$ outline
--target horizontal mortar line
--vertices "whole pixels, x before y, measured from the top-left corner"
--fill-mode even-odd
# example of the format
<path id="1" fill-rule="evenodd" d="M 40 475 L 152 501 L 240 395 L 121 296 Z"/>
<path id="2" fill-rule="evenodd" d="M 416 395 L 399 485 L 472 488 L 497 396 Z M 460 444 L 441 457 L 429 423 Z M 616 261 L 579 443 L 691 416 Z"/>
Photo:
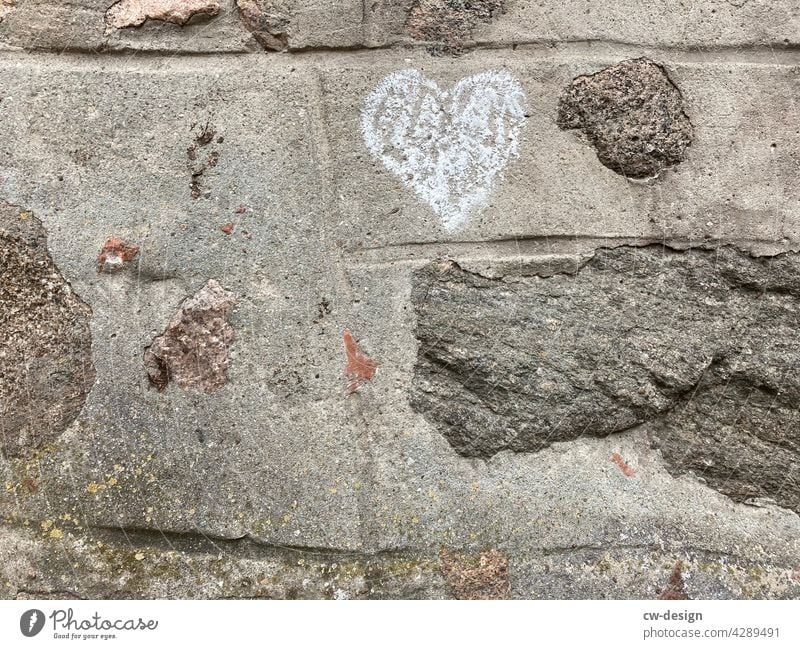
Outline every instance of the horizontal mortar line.
<path id="1" fill-rule="evenodd" d="M 533 60 L 571 60 L 577 58 L 604 58 L 610 61 L 645 55 L 659 60 L 690 64 L 723 65 L 739 64 L 758 66 L 800 66 L 800 45 L 782 45 L 754 44 L 707 46 L 701 45 L 680 47 L 610 40 L 564 40 L 535 39 L 503 42 L 480 42 L 472 44 L 459 59 L 431 57 L 429 62 L 461 60 L 466 64 L 485 53 L 508 53 L 516 59 L 525 58 Z M 51 63 L 55 61 L 64 66 L 87 64 L 95 66 L 101 61 L 129 63 L 138 68 L 136 63 L 191 62 L 222 60 L 228 65 L 231 59 L 257 61 L 261 64 L 293 64 L 300 60 L 317 60 L 320 67 L 332 67 L 331 61 L 340 57 L 351 61 L 365 58 L 367 63 L 374 63 L 376 57 L 424 52 L 426 43 L 413 43 L 410 49 L 408 40 L 372 46 L 314 47 L 292 49 L 286 52 L 268 52 L 257 48 L 222 51 L 180 51 L 165 49 L 140 49 L 125 47 L 116 49 L 78 48 L 25 48 L 0 45 L 0 62 L 25 60 Z"/>
<path id="2" fill-rule="evenodd" d="M 154 47 L 143 49 L 132 46 L 110 46 L 106 44 L 95 47 L 87 46 L 49 47 L 36 46 L 32 47 L 0 45 L 0 56 L 7 54 L 76 57 L 91 57 L 94 62 L 99 58 L 117 59 L 134 57 L 149 58 L 184 58 L 188 59 L 221 57 L 230 58 L 244 57 L 283 58 L 287 60 L 305 55 L 319 55 L 361 53 L 379 52 L 387 50 L 400 50 L 407 52 L 408 48 L 394 42 L 371 46 L 359 45 L 337 46 L 317 46 L 301 47 L 280 51 L 266 50 L 256 46 L 250 47 L 245 46 L 228 49 L 213 50 L 175 49 Z"/>
<path id="3" fill-rule="evenodd" d="M 660 552 L 666 555 L 683 554 L 711 555 L 719 558 L 731 560 L 738 563 L 757 564 L 765 563 L 757 558 L 753 558 L 746 553 L 738 554 L 733 552 L 696 546 L 682 546 L 678 548 L 663 547 L 660 543 L 627 544 L 605 544 L 595 545 L 591 544 L 548 548 L 539 548 L 538 552 L 543 556 L 560 556 L 588 552 L 604 552 L 609 553 L 617 551 L 635 551 L 639 550 Z M 793 561 L 772 556 L 774 566 L 793 567 Z"/>
<path id="4" fill-rule="evenodd" d="M 83 536 L 90 536 L 94 533 L 108 541 L 134 549 L 153 549 L 199 555 L 205 554 L 217 556 L 220 550 L 228 550 L 242 559 L 282 559 L 312 554 L 334 562 L 346 557 L 370 562 L 390 561 L 397 559 L 420 558 L 436 562 L 439 557 L 439 546 L 384 549 L 373 551 L 345 550 L 334 548 L 286 545 L 258 541 L 248 537 L 230 538 L 211 536 L 198 532 L 162 532 L 154 529 L 104 526 L 89 526 L 83 529 Z M 637 543 L 608 543 L 556 546 L 543 546 L 527 548 L 519 558 L 530 557 L 543 557 L 588 552 L 636 551 L 659 552 L 668 555 L 676 552 L 714 555 L 728 558 L 737 562 L 760 563 L 744 554 L 738 555 L 732 552 L 693 545 L 677 548 L 667 548 L 656 542 Z M 794 566 L 782 556 L 773 556 L 774 565 Z M 5 524 L 5 528 L 31 530 L 27 527 L 16 524 Z M 470 554 L 466 548 L 453 547 L 455 551 Z"/>
<path id="5" fill-rule="evenodd" d="M 212 549 L 224 549 L 261 554 L 265 556 L 277 554 L 307 555 L 311 554 L 332 557 L 353 556 L 378 558 L 383 554 L 400 555 L 392 551 L 370 553 L 370 552 L 338 548 L 282 544 L 259 540 L 248 533 L 238 537 L 223 537 L 195 531 L 180 532 L 176 531 L 167 531 L 138 527 L 124 527 L 93 525 L 86 528 L 89 533 L 93 532 L 119 543 L 123 543 L 135 547 L 156 547 L 166 549 L 175 549 L 178 545 L 182 551 L 199 553 L 212 552 Z"/>
<path id="6" fill-rule="evenodd" d="M 644 53 L 656 58 L 685 63 L 774 65 L 793 66 L 800 64 L 800 44 L 751 44 L 729 45 L 704 45 L 700 44 L 683 46 L 664 45 L 600 39 L 588 40 L 549 40 L 533 39 L 504 42 L 481 42 L 475 47 L 479 51 L 487 51 L 509 49 L 516 52 L 535 53 L 538 58 L 548 59 L 559 58 L 596 58 L 600 56 L 612 59 L 640 56 Z"/>
<path id="7" fill-rule="evenodd" d="M 439 241 L 394 243 L 385 245 L 344 251 L 345 256 L 351 263 L 371 265 L 399 261 L 416 261 L 447 257 L 508 258 L 537 254 L 585 254 L 593 249 L 607 247 L 661 245 L 671 249 L 708 248 L 731 246 L 742 249 L 755 245 L 772 245 L 786 252 L 800 251 L 800 243 L 792 246 L 773 239 L 752 239 L 732 238 L 694 239 L 642 237 L 601 237 L 593 235 L 543 235 L 533 236 L 507 237 L 491 240 L 437 242 Z"/>
<path id="8" fill-rule="evenodd" d="M 329 547 L 283 544 L 267 541 L 261 541 L 248 534 L 238 537 L 223 537 L 195 531 L 178 532 L 138 527 L 127 527 L 99 525 L 89 525 L 73 535 L 77 538 L 98 537 L 107 542 L 126 546 L 132 549 L 142 549 L 151 548 L 166 551 L 179 551 L 186 554 L 201 554 L 218 555 L 221 550 L 229 551 L 239 557 L 264 560 L 313 555 L 333 561 L 339 561 L 343 558 L 354 558 L 373 562 L 414 557 L 435 560 L 439 556 L 435 548 L 392 548 L 371 550 L 358 550 Z M 4 524 L 7 529 L 19 529 L 30 533 L 30 528 L 19 524 Z"/>

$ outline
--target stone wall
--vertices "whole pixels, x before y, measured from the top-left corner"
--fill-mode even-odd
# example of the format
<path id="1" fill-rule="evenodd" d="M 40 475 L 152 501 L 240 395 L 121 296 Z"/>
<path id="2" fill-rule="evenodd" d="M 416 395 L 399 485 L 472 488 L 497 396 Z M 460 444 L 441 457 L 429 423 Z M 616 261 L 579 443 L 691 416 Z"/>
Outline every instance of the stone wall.
<path id="1" fill-rule="evenodd" d="M 796 376 L 800 322 L 800 5 L 790 0 L 617 1 L 425 0 L 0 0 L 0 449 L 0 595 L 7 598 L 242 597 L 790 598 L 800 596 L 800 385 Z"/>

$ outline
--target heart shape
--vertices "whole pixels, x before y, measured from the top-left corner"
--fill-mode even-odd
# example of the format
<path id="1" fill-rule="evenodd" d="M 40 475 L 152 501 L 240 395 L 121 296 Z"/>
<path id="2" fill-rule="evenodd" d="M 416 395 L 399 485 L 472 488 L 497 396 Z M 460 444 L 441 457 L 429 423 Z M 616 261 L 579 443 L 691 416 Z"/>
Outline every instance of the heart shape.
<path id="1" fill-rule="evenodd" d="M 464 78 L 449 91 L 444 91 L 433 81 L 424 77 L 416 70 L 411 69 L 396 72 L 386 77 L 367 98 L 360 118 L 364 141 L 370 153 L 427 202 L 441 219 L 445 229 L 452 230 L 465 223 L 470 213 L 485 207 L 495 180 L 511 159 L 517 155 L 519 134 L 526 118 L 526 99 L 520 83 L 507 72 L 489 71 Z"/>

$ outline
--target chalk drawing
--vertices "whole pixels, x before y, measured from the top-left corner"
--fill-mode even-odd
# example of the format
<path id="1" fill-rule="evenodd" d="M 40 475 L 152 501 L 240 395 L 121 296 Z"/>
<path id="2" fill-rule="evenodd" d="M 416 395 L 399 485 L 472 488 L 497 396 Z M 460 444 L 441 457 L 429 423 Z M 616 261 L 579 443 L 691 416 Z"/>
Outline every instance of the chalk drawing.
<path id="1" fill-rule="evenodd" d="M 495 180 L 512 158 L 517 155 L 519 135 L 525 121 L 526 99 L 520 83 L 505 71 L 489 71 L 464 78 L 449 91 L 441 90 L 435 82 L 410 69 L 396 72 L 386 77 L 367 98 L 360 117 L 364 141 L 369 151 L 428 204 L 441 219 L 444 228 L 451 231 L 465 224 L 469 216 L 487 205 Z"/>

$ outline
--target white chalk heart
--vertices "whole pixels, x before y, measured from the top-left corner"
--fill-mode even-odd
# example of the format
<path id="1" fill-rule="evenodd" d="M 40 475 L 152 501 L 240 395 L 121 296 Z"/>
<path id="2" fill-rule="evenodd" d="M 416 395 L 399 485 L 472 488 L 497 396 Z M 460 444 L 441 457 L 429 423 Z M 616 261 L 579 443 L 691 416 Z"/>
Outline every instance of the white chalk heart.
<path id="1" fill-rule="evenodd" d="M 517 153 L 519 134 L 525 121 L 526 99 L 520 83 L 508 73 L 489 71 L 461 79 L 450 92 L 441 90 L 436 83 L 412 69 L 400 71 L 387 76 L 367 98 L 361 116 L 363 138 L 369 151 L 432 207 L 446 229 L 452 230 L 465 223 L 470 214 L 486 205 L 496 178 Z"/>

